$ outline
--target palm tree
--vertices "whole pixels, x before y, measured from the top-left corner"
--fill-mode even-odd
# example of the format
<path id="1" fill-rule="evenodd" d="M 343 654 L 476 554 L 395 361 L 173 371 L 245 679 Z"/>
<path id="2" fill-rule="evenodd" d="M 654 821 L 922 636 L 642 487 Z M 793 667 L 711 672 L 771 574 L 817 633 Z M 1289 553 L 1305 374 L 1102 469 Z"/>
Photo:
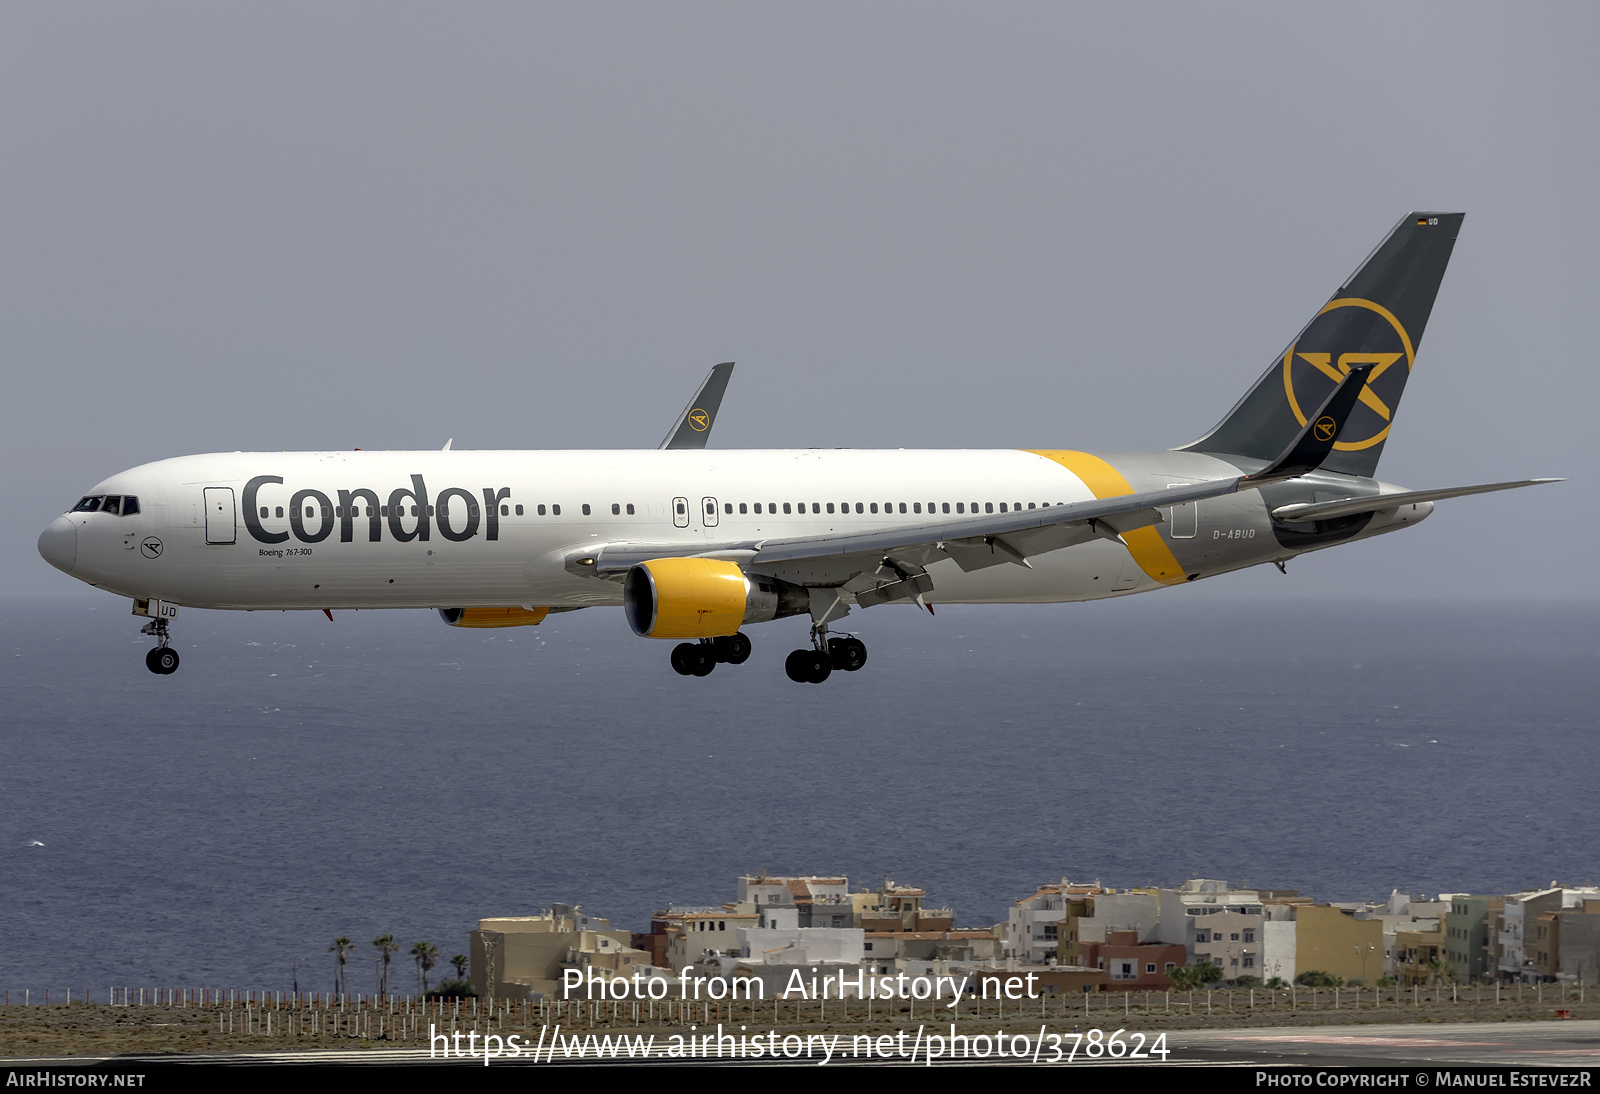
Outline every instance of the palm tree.
<path id="1" fill-rule="evenodd" d="M 427 994 L 427 976 L 436 963 L 439 951 L 435 945 L 426 941 L 418 941 L 410 951 L 418 966 L 422 982 L 422 993 Z"/>
<path id="2" fill-rule="evenodd" d="M 336 973 L 335 994 L 343 994 L 345 990 L 345 969 L 348 953 L 354 949 L 355 944 L 346 937 L 341 936 L 336 938 L 329 952 L 336 952 Z"/>
<path id="3" fill-rule="evenodd" d="M 400 946 L 395 940 L 392 934 L 386 933 L 373 939 L 372 944 L 379 950 L 382 957 L 382 972 L 380 977 L 379 992 L 380 996 L 387 996 L 387 978 L 392 954 L 399 952 Z"/>
<path id="4" fill-rule="evenodd" d="M 448 962 L 455 967 L 458 979 L 466 979 L 467 975 L 467 967 L 470 963 L 470 959 L 466 955 L 460 954 L 456 954 Z"/>

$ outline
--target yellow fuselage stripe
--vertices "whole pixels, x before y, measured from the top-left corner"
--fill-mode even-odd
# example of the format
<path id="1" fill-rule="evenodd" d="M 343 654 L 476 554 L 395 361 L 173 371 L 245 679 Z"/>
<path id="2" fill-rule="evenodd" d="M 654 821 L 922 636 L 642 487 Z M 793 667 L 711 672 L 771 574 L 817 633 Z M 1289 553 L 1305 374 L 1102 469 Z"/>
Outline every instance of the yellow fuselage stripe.
<path id="1" fill-rule="evenodd" d="M 1109 462 L 1087 453 L 1068 450 L 1027 450 L 1059 464 L 1081 480 L 1098 499 L 1135 494 L 1130 483 Z M 1152 526 L 1132 530 L 1120 536 L 1135 561 L 1149 577 L 1164 584 L 1180 584 L 1187 580 L 1187 576 L 1156 528 Z"/>

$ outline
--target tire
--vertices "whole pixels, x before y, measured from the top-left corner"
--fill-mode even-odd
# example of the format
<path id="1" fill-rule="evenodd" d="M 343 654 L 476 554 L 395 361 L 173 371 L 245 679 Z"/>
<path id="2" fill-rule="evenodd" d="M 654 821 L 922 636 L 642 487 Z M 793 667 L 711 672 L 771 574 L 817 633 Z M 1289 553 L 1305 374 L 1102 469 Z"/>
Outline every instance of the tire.
<path id="1" fill-rule="evenodd" d="M 692 658 L 696 655 L 698 643 L 681 643 L 673 648 L 670 658 L 673 669 L 680 675 L 687 676 L 693 674 L 694 670 Z"/>
<path id="2" fill-rule="evenodd" d="M 794 650 L 785 660 L 785 672 L 791 680 L 798 683 L 804 683 L 809 682 L 809 670 L 810 660 L 813 650 Z"/>
<path id="3" fill-rule="evenodd" d="M 833 668 L 844 671 L 854 672 L 863 667 L 867 659 L 867 651 L 865 645 L 859 639 L 852 637 L 829 639 L 829 652 Z"/>
<path id="4" fill-rule="evenodd" d="M 819 684 L 828 679 L 833 669 L 830 657 L 826 654 L 813 650 L 805 651 L 806 656 L 807 682 L 815 684 Z"/>
<path id="5" fill-rule="evenodd" d="M 712 647 L 703 643 L 696 643 L 691 646 L 691 652 L 687 654 L 685 659 L 689 664 L 692 675 L 699 677 L 706 677 L 715 669 L 717 662 Z"/>
<path id="6" fill-rule="evenodd" d="M 178 653 L 169 647 L 155 647 L 146 654 L 146 666 L 153 673 L 163 675 L 170 675 L 177 670 L 180 660 Z"/>
<path id="7" fill-rule="evenodd" d="M 719 660 L 729 664 L 736 665 L 744 663 L 752 653 L 752 642 L 741 632 L 734 635 L 718 639 Z"/>

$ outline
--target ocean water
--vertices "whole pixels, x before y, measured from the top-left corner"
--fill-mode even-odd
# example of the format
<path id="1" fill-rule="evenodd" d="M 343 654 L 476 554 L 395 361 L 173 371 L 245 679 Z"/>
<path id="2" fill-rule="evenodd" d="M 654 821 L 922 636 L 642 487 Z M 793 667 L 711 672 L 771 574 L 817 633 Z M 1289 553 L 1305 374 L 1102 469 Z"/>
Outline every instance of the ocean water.
<path id="1" fill-rule="evenodd" d="M 867 668 L 812 687 L 787 681 L 781 660 L 804 636 L 799 619 L 752 628 L 753 658 L 703 679 L 677 677 L 666 664 L 670 644 L 632 638 L 617 611 L 587 610 L 508 632 L 453 631 L 430 613 L 182 613 L 173 630 L 184 664 L 171 678 L 147 673 L 137 621 L 119 601 L 0 602 L 0 989 L 75 990 L 130 984 L 288 989 L 297 960 L 300 990 L 332 989 L 331 939 L 342 934 L 358 942 L 350 989 L 373 990 L 371 938 L 383 932 L 462 953 L 478 917 L 533 913 L 556 901 L 577 902 L 621 928 L 644 930 L 654 906 L 732 901 L 738 875 L 757 871 L 847 874 L 855 887 L 888 878 L 925 887 L 968 927 L 1002 920 L 1010 902 L 1064 876 L 1116 885 L 1175 884 L 1192 875 L 1298 890 L 1324 900 L 1591 881 L 1599 874 L 1600 624 L 1594 606 L 1236 602 L 1196 588 L 1099 604 L 857 612 L 848 619 L 870 648 Z M 402 955 L 392 983 L 412 987 L 413 965 Z"/>

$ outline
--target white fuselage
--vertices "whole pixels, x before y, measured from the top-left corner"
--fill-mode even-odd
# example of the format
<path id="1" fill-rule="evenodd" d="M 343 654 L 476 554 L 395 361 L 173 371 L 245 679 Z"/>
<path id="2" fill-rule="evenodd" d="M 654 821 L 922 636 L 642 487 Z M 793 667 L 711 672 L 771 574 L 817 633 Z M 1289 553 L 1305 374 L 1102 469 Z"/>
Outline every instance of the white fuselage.
<path id="1" fill-rule="evenodd" d="M 663 554 L 700 552 L 728 542 L 767 541 L 931 523 L 956 515 L 1093 499 L 1105 484 L 1085 481 L 1057 460 L 1027 451 L 869 451 L 812 449 L 741 451 L 450 451 L 209 454 L 165 460 L 124 471 L 95 486 L 94 495 L 137 497 L 139 513 L 73 512 L 59 519 L 40 541 L 47 558 L 79 579 L 121 595 L 195 607 L 237 609 L 441 608 L 510 605 L 572 607 L 621 603 L 621 586 L 569 567 L 572 554 L 610 543 L 662 544 Z M 1069 602 L 1129 593 L 1291 556 L 1273 537 L 1266 505 L 1255 491 L 1205 501 L 1160 526 L 1161 543 L 1180 558 L 1185 576 L 1156 578 L 1147 558 L 1109 537 L 1040 555 L 1028 567 L 1007 565 L 965 573 L 948 559 L 931 566 L 935 603 Z M 1213 457 L 1181 451 L 1103 455 L 1136 491 L 1237 476 L 1237 467 Z M 1360 533 L 1365 537 L 1400 525 L 1384 517 Z"/>

